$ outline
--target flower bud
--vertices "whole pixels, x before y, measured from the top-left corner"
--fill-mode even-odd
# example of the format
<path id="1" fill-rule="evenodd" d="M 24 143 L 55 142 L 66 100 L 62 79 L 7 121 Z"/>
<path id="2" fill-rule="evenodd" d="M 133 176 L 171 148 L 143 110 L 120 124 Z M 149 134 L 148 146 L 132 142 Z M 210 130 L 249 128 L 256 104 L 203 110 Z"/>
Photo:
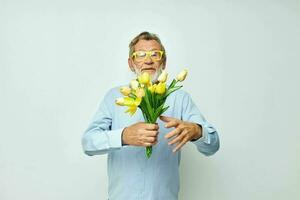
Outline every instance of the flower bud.
<path id="1" fill-rule="evenodd" d="M 143 74 L 139 76 L 138 79 L 139 83 L 147 85 L 150 83 L 150 78 L 151 80 L 150 74 L 146 72 L 143 72 L 145 73 L 141 73 Z"/>
<path id="2" fill-rule="evenodd" d="M 168 75 L 166 71 L 164 69 L 158 78 L 158 81 L 161 82 L 166 82 Z"/>
<path id="3" fill-rule="evenodd" d="M 121 87 L 120 90 L 120 91 L 124 96 L 128 96 L 131 92 L 131 88 L 130 88 L 126 86 L 125 87 Z"/>
<path id="4" fill-rule="evenodd" d="M 117 98 L 115 101 L 116 104 L 120 106 L 124 106 L 125 101 L 124 98 Z"/>
<path id="5" fill-rule="evenodd" d="M 155 89 L 155 92 L 158 94 L 164 94 L 166 90 L 166 83 L 160 83 L 162 82 L 158 83 L 158 84 Z"/>
<path id="6" fill-rule="evenodd" d="M 132 106 L 128 107 L 128 108 L 125 112 L 125 113 L 129 113 L 131 116 L 136 112 L 137 108 L 136 106 Z"/>
<path id="7" fill-rule="evenodd" d="M 155 91 L 155 89 L 157 85 L 155 84 L 151 85 L 149 88 L 148 86 L 148 90 L 152 93 L 156 92 Z"/>
<path id="8" fill-rule="evenodd" d="M 131 88 L 134 90 L 136 90 L 138 88 L 139 84 L 139 82 L 135 80 L 132 80 L 130 83 Z"/>
<path id="9" fill-rule="evenodd" d="M 176 78 L 177 80 L 182 82 L 183 81 L 184 81 L 187 75 L 188 71 L 185 69 L 179 73 Z"/>
<path id="10" fill-rule="evenodd" d="M 141 98 L 146 95 L 145 94 L 145 93 L 143 88 L 138 88 L 136 91 L 136 96 Z"/>

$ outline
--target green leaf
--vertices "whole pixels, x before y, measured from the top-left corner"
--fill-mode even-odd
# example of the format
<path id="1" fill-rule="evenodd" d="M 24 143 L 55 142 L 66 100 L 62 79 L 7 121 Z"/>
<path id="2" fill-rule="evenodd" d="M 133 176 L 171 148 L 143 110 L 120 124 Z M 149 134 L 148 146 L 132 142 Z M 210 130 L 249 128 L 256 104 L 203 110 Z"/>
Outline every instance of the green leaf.
<path id="1" fill-rule="evenodd" d="M 146 108 L 148 112 L 146 112 L 150 115 L 148 116 L 147 116 L 151 123 L 152 121 L 153 123 L 154 112 L 149 100 L 149 97 L 152 97 L 150 96 L 149 95 L 150 90 L 149 92 L 145 87 L 144 92 L 145 90 L 145 96 L 144 96 Z"/>
<path id="2" fill-rule="evenodd" d="M 144 117 L 145 121 L 149 123 L 152 121 L 151 118 L 151 110 L 148 110 L 147 104 L 144 98 L 143 98 L 140 105 L 138 106 L 140 107 Z"/>
<path id="3" fill-rule="evenodd" d="M 168 86 L 168 90 L 173 87 L 174 87 L 174 85 L 178 82 L 174 79 L 173 79 L 169 87 Z"/>
<path id="4" fill-rule="evenodd" d="M 153 101 L 152 94 L 146 87 L 145 90 L 145 94 L 147 94 L 149 101 L 151 107 L 153 107 Z"/>
<path id="5" fill-rule="evenodd" d="M 135 94 L 131 93 L 130 92 L 129 97 L 130 97 L 134 99 L 138 98 L 137 97 Z"/>
<path id="6" fill-rule="evenodd" d="M 165 93 L 164 98 L 167 98 L 169 95 L 182 87 L 184 86 L 176 86 L 170 89 Z"/>
<path id="7" fill-rule="evenodd" d="M 162 109 L 160 114 L 159 115 L 163 114 L 169 107 L 168 105 L 167 107 L 166 107 Z"/>
<path id="8" fill-rule="evenodd" d="M 164 105 L 163 104 L 159 106 L 155 111 L 154 116 L 154 120 L 156 121 L 158 117 L 159 117 Z"/>

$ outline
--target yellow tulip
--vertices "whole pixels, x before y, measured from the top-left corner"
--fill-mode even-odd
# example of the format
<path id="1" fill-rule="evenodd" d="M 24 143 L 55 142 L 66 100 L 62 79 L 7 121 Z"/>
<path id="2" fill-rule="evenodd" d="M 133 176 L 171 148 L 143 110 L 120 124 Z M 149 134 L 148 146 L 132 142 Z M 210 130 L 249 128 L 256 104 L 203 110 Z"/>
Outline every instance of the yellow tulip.
<path id="1" fill-rule="evenodd" d="M 120 90 L 120 91 L 124 96 L 128 96 L 131 92 L 131 88 L 130 88 L 126 86 L 125 87 L 121 87 Z"/>
<path id="2" fill-rule="evenodd" d="M 156 92 L 155 91 L 155 89 L 157 85 L 155 84 L 151 85 L 149 88 L 148 86 L 148 90 L 152 93 Z"/>
<path id="3" fill-rule="evenodd" d="M 122 98 L 117 98 L 115 102 L 117 105 L 124 106 L 129 106 L 127 107 L 135 106 L 139 106 L 139 105 L 141 102 L 142 98 L 139 98 L 139 97 L 135 99 L 128 97 L 120 97 Z"/>
<path id="4" fill-rule="evenodd" d="M 136 106 L 130 106 L 132 107 L 128 107 L 128 108 L 125 112 L 125 113 L 129 113 L 131 116 L 136 112 L 137 108 Z"/>
<path id="5" fill-rule="evenodd" d="M 158 94 L 164 94 L 166 90 L 166 83 L 164 83 L 160 82 L 160 84 L 159 82 L 155 89 L 155 92 Z"/>
<path id="6" fill-rule="evenodd" d="M 133 79 L 130 83 L 131 88 L 134 90 L 136 90 L 138 88 L 139 84 L 139 82 L 134 79 L 134 81 Z"/>
<path id="7" fill-rule="evenodd" d="M 124 106 L 134 106 L 135 105 L 134 100 L 133 98 L 128 97 L 124 97 Z"/>
<path id="8" fill-rule="evenodd" d="M 139 106 L 142 100 L 142 99 L 143 98 L 139 97 L 134 100 L 134 104 L 135 106 Z"/>
<path id="9" fill-rule="evenodd" d="M 166 71 L 164 69 L 158 78 L 158 81 L 161 82 L 166 82 L 168 75 Z"/>
<path id="10" fill-rule="evenodd" d="M 145 72 L 143 74 L 142 72 L 142 76 L 141 74 L 138 78 L 139 83 L 147 85 L 150 83 L 150 78 L 151 78 L 149 73 Z"/>
<path id="11" fill-rule="evenodd" d="M 187 75 L 188 71 L 185 69 L 178 74 L 176 79 L 181 82 L 184 81 Z"/>
<path id="12" fill-rule="evenodd" d="M 116 104 L 122 106 L 124 105 L 124 98 L 117 98 L 115 101 Z"/>
<path id="13" fill-rule="evenodd" d="M 146 95 L 145 94 L 145 93 L 143 88 L 138 88 L 135 93 L 137 97 L 141 98 Z"/>

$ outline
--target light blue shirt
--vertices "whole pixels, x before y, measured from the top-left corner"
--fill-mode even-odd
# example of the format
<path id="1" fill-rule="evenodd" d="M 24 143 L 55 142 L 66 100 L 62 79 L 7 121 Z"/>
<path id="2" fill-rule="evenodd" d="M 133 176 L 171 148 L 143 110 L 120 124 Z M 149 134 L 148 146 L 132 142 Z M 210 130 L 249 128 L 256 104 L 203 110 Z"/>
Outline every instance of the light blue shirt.
<path id="1" fill-rule="evenodd" d="M 152 147 L 152 156 L 148 159 L 145 154 L 145 147 L 141 147 L 128 145 L 122 145 L 121 135 L 124 128 L 137 122 L 144 121 L 143 116 L 139 108 L 132 117 L 128 113 L 124 113 L 127 108 L 115 104 L 115 99 L 123 96 L 119 91 L 121 86 L 110 89 L 102 100 L 91 122 L 82 137 L 82 144 L 85 154 L 90 156 L 103 154 L 107 154 L 108 192 L 109 200 L 177 200 L 179 189 L 179 168 L 181 153 L 180 151 L 172 152 L 176 145 L 167 145 L 168 140 L 163 136 L 175 128 L 164 128 L 164 122 L 159 119 L 157 122 L 159 126 L 158 143 Z M 189 94 L 182 89 L 180 89 L 171 94 L 166 101 L 165 106 L 170 106 L 168 110 L 162 115 L 196 123 L 202 125 L 202 137 L 197 140 L 192 142 L 196 147 L 199 152 L 207 156 L 214 154 L 219 148 L 219 140 L 217 131 L 203 116 L 191 98 Z"/>

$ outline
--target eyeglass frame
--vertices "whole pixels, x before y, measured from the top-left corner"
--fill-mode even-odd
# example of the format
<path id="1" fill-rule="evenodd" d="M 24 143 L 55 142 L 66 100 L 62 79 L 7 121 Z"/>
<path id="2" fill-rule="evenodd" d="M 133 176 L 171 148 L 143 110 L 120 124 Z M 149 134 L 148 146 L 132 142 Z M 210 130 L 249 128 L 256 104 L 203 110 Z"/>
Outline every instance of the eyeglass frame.
<path id="1" fill-rule="evenodd" d="M 151 57 L 151 53 L 154 52 L 159 52 L 161 55 L 159 60 L 155 60 L 155 61 L 159 61 L 162 60 L 164 53 L 164 51 L 160 50 L 153 50 L 147 51 L 139 50 L 141 51 L 136 51 L 132 53 L 131 58 L 135 58 L 136 60 L 136 56 L 137 52 L 145 52 L 146 54 L 145 58 L 142 60 L 140 61 L 144 61 L 146 60 L 148 56 L 152 59 L 154 58 Z"/>

